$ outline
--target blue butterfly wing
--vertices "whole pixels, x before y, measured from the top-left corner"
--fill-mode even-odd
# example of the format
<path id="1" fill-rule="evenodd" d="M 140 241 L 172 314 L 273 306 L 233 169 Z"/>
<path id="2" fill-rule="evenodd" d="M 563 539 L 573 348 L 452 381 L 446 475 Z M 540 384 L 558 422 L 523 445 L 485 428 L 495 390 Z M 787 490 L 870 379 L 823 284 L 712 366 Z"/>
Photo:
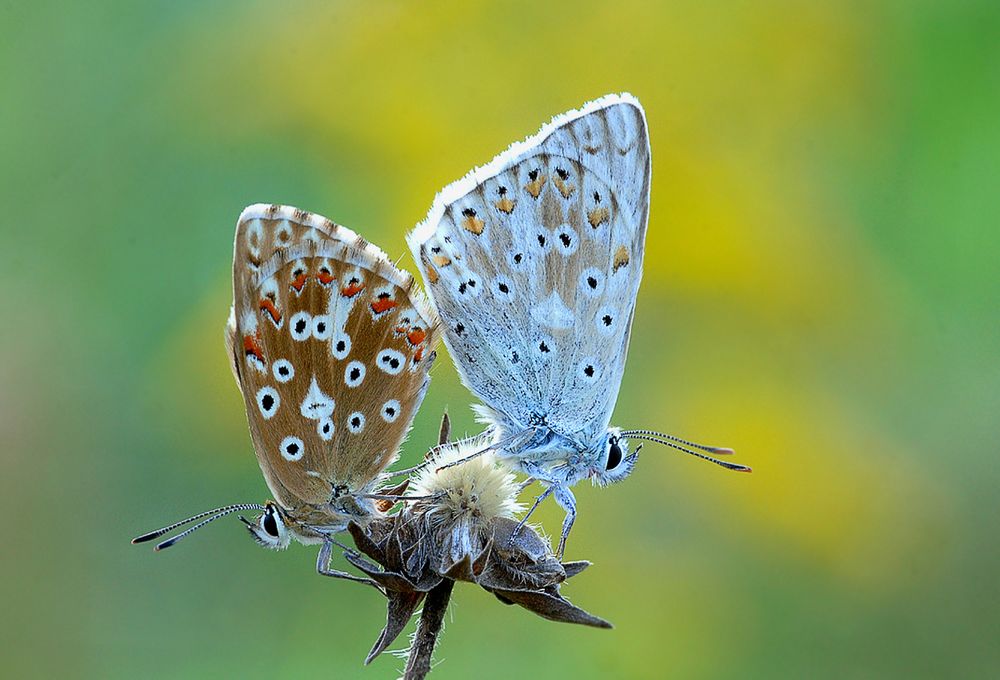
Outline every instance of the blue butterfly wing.
<path id="1" fill-rule="evenodd" d="M 445 340 L 466 386 L 496 413 L 505 429 L 524 429 L 541 416 L 558 432 L 584 442 L 603 434 L 608 425 L 621 382 L 641 272 L 648 210 L 650 158 L 644 113 L 637 101 L 625 95 L 606 97 L 556 119 L 531 138 L 513 146 L 490 163 L 441 191 L 427 218 L 408 239 L 445 329 Z"/>

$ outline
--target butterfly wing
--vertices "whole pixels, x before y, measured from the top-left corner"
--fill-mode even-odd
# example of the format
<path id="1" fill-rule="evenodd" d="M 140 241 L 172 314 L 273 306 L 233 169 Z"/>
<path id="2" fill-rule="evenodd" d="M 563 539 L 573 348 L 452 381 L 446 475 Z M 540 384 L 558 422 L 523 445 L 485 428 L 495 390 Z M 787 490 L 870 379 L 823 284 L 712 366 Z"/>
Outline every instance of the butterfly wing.
<path id="1" fill-rule="evenodd" d="M 238 220 L 234 252 L 234 303 L 226 333 L 231 361 L 244 398 L 251 434 L 259 463 L 274 497 L 287 508 L 329 501 L 333 486 L 344 485 L 354 492 L 371 486 L 383 469 L 393 462 L 427 388 L 438 331 L 437 317 L 413 285 L 413 277 L 393 266 L 383 252 L 354 233 L 320 216 L 285 206 L 254 205 L 247 208 Z"/>
<path id="2" fill-rule="evenodd" d="M 605 430 L 614 407 L 624 367 L 635 300 L 641 277 L 650 183 L 650 155 L 644 112 L 634 97 L 625 95 L 605 97 L 557 118 L 539 132 L 440 192 L 426 220 L 409 235 L 410 245 L 444 325 L 446 341 L 466 385 L 489 407 L 509 421 L 508 426 L 524 428 L 541 415 L 555 430 L 585 438 Z"/>

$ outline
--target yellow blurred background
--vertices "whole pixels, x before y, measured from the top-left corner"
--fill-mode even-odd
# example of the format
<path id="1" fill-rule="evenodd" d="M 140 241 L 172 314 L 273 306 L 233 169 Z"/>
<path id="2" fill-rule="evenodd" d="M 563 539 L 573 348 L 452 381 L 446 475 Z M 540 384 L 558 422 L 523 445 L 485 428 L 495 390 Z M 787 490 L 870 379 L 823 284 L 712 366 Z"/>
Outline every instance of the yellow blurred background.
<path id="1" fill-rule="evenodd" d="M 394 257 L 406 253 L 403 236 L 426 212 L 436 191 L 559 113 L 608 92 L 631 91 L 647 109 L 653 155 L 653 186 L 646 269 L 616 421 L 735 447 L 754 475 L 739 475 L 648 445 L 632 478 L 606 490 L 578 487 L 580 514 L 567 557 L 596 563 L 563 589 L 574 602 L 616 623 L 612 632 L 557 625 L 498 603 L 485 592 L 459 586 L 432 677 L 753 678 L 995 677 L 1000 656 L 997 424 L 1000 390 L 998 238 L 1000 171 L 1000 4 L 985 2 L 360 3 L 26 3 L 0 5 L 0 181 L 0 288 L 4 293 L 0 372 L 2 675 L 9 677 L 392 677 L 403 663 L 387 654 L 365 670 L 360 663 L 385 619 L 377 594 L 314 575 L 315 548 L 272 554 L 255 547 L 237 521 L 226 519 L 162 555 L 127 543 L 136 534 L 218 504 L 267 498 L 223 349 L 234 219 L 249 202 L 281 202 L 313 210 L 359 231 Z M 417 461 L 447 406 L 459 431 L 475 431 L 467 394 L 442 349 L 431 388 L 404 452 L 404 464 Z M 537 517 L 555 532 L 562 513 L 548 503 Z"/>

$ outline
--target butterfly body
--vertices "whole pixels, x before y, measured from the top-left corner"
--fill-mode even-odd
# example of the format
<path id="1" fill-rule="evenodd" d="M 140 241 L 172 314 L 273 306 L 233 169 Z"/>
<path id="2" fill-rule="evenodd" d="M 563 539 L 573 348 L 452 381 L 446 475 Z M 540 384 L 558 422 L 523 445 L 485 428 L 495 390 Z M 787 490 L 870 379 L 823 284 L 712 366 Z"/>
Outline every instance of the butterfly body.
<path id="1" fill-rule="evenodd" d="M 548 426 L 540 423 L 525 427 L 521 425 L 492 421 L 497 440 L 502 441 L 510 438 L 510 434 L 523 433 L 519 436 L 514 436 L 512 444 L 500 446 L 495 449 L 497 455 L 509 466 L 536 478 L 552 484 L 572 485 L 585 479 L 594 477 L 604 470 L 604 443 L 602 438 L 594 442 L 587 442 L 573 436 L 560 433 Z"/>

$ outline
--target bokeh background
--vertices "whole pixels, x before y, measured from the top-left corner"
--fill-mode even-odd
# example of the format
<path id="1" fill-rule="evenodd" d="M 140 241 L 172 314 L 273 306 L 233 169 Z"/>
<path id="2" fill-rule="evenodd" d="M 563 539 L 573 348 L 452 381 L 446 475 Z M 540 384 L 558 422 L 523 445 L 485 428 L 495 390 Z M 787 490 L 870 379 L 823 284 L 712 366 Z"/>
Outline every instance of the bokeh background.
<path id="1" fill-rule="evenodd" d="M 384 620 L 378 595 L 313 575 L 315 548 L 264 553 L 228 518 L 162 555 L 127 543 L 132 536 L 204 508 L 267 497 L 223 350 L 234 220 L 246 203 L 279 201 L 323 213 L 402 256 L 404 232 L 422 218 L 437 190 L 560 112 L 607 92 L 630 90 L 647 108 L 653 151 L 653 187 L 646 270 L 616 422 L 734 446 L 756 472 L 739 475 L 648 445 L 632 478 L 610 489 L 579 488 L 580 514 L 568 556 L 596 563 L 564 590 L 571 599 L 617 624 L 612 632 L 560 626 L 501 605 L 484 592 L 460 586 L 433 677 L 828 678 L 996 677 L 998 661 L 1000 323 L 997 233 L 1000 202 L 1000 5 L 994 2 L 767 2 L 470 3 L 3 2 L 0 50 L 0 292 L 0 477 L 2 674 L 9 677 L 392 677 L 403 663 L 387 655 L 366 670 L 359 665 Z M 403 459 L 416 462 L 447 406 L 459 431 L 475 429 L 467 395 L 444 354 Z M 548 504 L 538 517 L 554 532 L 562 514 Z"/>

